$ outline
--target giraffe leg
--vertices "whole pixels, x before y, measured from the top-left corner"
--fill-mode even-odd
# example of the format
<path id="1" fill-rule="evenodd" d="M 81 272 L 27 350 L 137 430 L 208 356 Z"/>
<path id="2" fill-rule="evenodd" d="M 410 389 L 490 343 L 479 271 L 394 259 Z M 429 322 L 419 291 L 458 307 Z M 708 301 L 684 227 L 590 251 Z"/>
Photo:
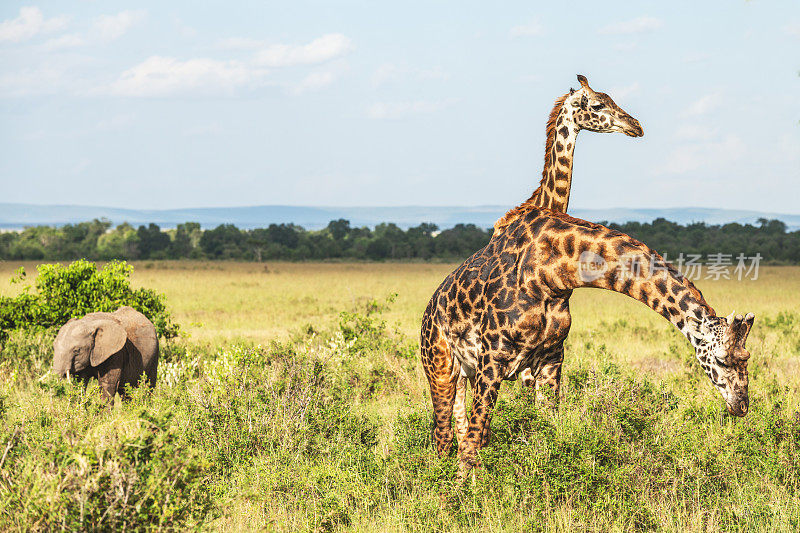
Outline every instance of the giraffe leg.
<path id="1" fill-rule="evenodd" d="M 455 401 L 453 411 L 453 415 L 455 419 L 457 440 L 460 444 L 464 440 L 467 430 L 469 421 L 466 404 L 466 396 L 468 379 L 462 372 L 457 379 Z"/>
<path id="2" fill-rule="evenodd" d="M 456 433 L 458 442 L 462 443 L 466 436 L 468 430 L 469 420 L 468 411 L 466 403 L 467 384 L 469 384 L 474 392 L 476 380 L 474 376 L 469 378 L 462 374 L 458 378 L 456 389 L 456 397 L 453 412 L 456 423 Z M 484 438 L 484 445 L 488 444 L 489 436 L 488 433 Z"/>
<path id="3" fill-rule="evenodd" d="M 540 368 L 535 381 L 536 399 L 537 403 L 541 403 L 555 408 L 559 399 L 561 378 L 561 370 L 564 354 L 563 343 L 560 343 L 547 352 L 544 357 L 545 359 Z M 552 396 L 544 394 L 548 387 L 552 392 Z"/>
<path id="4" fill-rule="evenodd" d="M 531 367 L 526 367 L 520 374 L 520 380 L 523 386 L 528 387 L 534 387 L 536 383 L 536 379 L 534 377 Z"/>
<path id="5" fill-rule="evenodd" d="M 449 452 L 453 438 L 451 420 L 456 392 L 456 378 L 458 374 L 454 376 L 453 369 L 454 361 L 446 341 L 441 339 L 436 343 L 423 343 L 422 350 L 423 367 L 429 382 L 434 413 L 434 425 L 432 433 L 433 442 L 439 456 L 444 456 Z"/>
<path id="6" fill-rule="evenodd" d="M 478 461 L 477 455 L 480 448 L 484 445 L 484 441 L 488 441 L 489 429 L 494 408 L 502 379 L 498 377 L 500 373 L 496 367 L 482 370 L 477 377 L 473 393 L 473 400 L 469 423 L 465 439 L 459 443 L 459 478 L 463 481 Z"/>

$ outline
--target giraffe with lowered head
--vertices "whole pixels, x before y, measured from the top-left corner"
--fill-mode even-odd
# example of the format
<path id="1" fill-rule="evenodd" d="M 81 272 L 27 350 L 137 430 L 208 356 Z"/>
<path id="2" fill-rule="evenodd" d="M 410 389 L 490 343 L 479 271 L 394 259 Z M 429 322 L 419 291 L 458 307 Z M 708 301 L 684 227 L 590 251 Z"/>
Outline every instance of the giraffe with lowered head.
<path id="1" fill-rule="evenodd" d="M 564 352 L 563 345 L 570 327 L 569 300 L 575 288 L 590 287 L 612 290 L 637 299 L 670 321 L 692 343 L 700 366 L 724 399 L 729 413 L 743 417 L 749 408 L 746 340 L 755 315 L 718 317 L 694 284 L 644 244 L 620 232 L 549 210 L 529 207 L 521 210 L 502 232 L 493 236 L 488 245 L 471 256 L 446 278 L 433 294 L 423 317 L 421 333 L 421 359 L 429 383 L 434 411 L 433 437 L 438 454 L 447 454 L 453 438 L 451 423 L 457 381 L 462 372 L 474 382 L 474 398 L 464 438 L 459 439 L 459 470 L 462 477 L 476 464 L 478 449 L 488 443 L 491 417 L 502 380 L 514 380 L 523 369 L 532 368 L 538 382 L 558 389 Z"/>

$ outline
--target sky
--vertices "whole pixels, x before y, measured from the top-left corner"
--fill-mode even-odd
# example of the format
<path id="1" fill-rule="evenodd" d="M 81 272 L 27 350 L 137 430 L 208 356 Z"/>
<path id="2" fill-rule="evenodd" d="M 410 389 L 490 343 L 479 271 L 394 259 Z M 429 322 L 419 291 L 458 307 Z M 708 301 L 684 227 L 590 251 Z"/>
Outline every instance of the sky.
<path id="1" fill-rule="evenodd" d="M 514 205 L 526 199 L 541 177 L 545 122 L 554 100 L 575 86 L 578 72 L 641 122 L 646 135 L 637 139 L 618 134 L 580 133 L 576 147 L 571 208 L 696 206 L 800 214 L 800 3 L 796 0 L 636 1 L 574 2 L 356 1 L 58 1 L 33 3 L 4 0 L 0 5 L 0 202 L 95 205 L 141 209 L 265 205 L 377 206 L 390 205 Z"/>

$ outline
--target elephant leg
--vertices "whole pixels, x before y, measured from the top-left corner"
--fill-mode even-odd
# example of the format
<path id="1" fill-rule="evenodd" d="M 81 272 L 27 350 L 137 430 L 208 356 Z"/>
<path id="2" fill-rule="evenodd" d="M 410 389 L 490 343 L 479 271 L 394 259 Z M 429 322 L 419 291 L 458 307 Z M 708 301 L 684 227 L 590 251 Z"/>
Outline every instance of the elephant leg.
<path id="1" fill-rule="evenodd" d="M 97 375 L 103 397 L 109 406 L 113 406 L 115 396 L 117 392 L 124 392 L 119 390 L 123 372 L 123 352 L 120 351 L 110 357 L 97 367 Z"/>

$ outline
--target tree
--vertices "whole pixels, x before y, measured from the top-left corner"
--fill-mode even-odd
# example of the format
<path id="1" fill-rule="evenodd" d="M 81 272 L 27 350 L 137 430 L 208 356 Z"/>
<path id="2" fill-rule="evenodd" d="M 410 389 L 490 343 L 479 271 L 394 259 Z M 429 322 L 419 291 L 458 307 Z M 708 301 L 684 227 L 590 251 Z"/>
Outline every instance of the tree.
<path id="1" fill-rule="evenodd" d="M 171 242 L 169 236 L 161 231 L 159 226 L 151 222 L 148 227 L 140 226 L 137 232 L 139 240 L 139 250 L 142 258 L 165 258 L 164 252 L 169 247 Z"/>
<path id="2" fill-rule="evenodd" d="M 335 241 L 340 241 L 346 238 L 349 234 L 351 230 L 349 221 L 344 219 L 339 219 L 334 221 L 330 221 L 327 227 L 329 232 Z"/>
<path id="3" fill-rule="evenodd" d="M 102 259 L 137 259 L 139 256 L 139 236 L 137 231 L 131 225 L 126 222 L 117 226 L 113 231 L 106 233 L 99 237 L 97 244 L 97 256 Z"/>
<path id="4" fill-rule="evenodd" d="M 169 256 L 173 258 L 187 258 L 195 256 L 195 251 L 197 250 L 202 233 L 200 224 L 196 222 L 187 222 L 178 225 L 175 231 L 174 236 L 169 249 Z"/>
<path id="5" fill-rule="evenodd" d="M 207 257 L 214 259 L 225 259 L 240 258 L 242 254 L 242 250 L 244 243 L 244 236 L 240 230 L 234 225 L 230 224 L 222 224 L 212 230 L 208 230 L 204 232 L 200 240 L 200 246 Z"/>
<path id="6" fill-rule="evenodd" d="M 265 250 L 269 247 L 270 243 L 269 232 L 263 228 L 258 228 L 249 231 L 247 235 L 247 243 L 256 261 L 261 262 Z"/>
<path id="7" fill-rule="evenodd" d="M 270 241 L 288 248 L 293 249 L 297 247 L 300 239 L 299 232 L 304 230 L 299 227 L 292 224 L 270 224 L 267 230 Z"/>

